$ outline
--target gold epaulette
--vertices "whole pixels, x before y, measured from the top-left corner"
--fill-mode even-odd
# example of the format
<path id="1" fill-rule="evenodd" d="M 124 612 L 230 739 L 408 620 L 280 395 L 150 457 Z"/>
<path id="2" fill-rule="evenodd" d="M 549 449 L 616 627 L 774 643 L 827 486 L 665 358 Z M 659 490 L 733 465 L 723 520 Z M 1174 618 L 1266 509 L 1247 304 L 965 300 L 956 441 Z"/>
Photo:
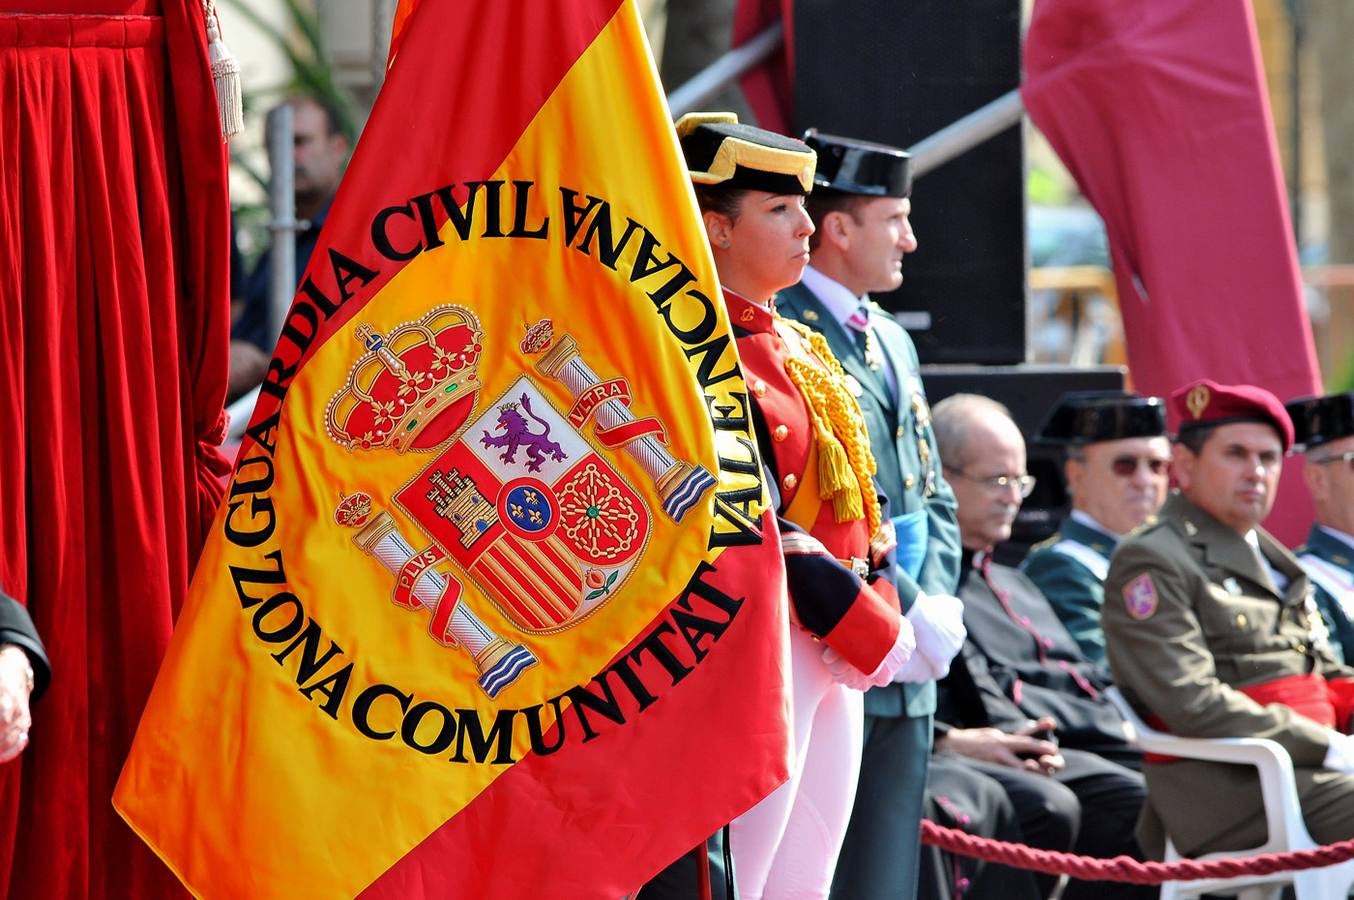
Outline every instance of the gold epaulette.
<path id="1" fill-rule="evenodd" d="M 1061 532 L 1058 531 L 1049 537 L 1032 545 L 1027 553 L 1031 554 L 1037 551 L 1048 549 L 1052 547 L 1062 540 Z"/>

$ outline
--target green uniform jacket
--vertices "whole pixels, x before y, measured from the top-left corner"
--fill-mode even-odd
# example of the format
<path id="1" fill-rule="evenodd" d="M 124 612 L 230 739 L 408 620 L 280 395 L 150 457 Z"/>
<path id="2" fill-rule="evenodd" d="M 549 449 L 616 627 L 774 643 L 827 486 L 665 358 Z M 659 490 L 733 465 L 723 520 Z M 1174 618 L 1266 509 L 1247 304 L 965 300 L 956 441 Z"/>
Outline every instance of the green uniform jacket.
<path id="1" fill-rule="evenodd" d="M 1107 665 L 1104 636 L 1100 624 L 1104 580 L 1117 539 L 1070 517 L 1064 520 L 1058 533 L 1031 549 L 1020 569 L 1038 586 L 1087 659 L 1102 667 Z"/>
<path id="2" fill-rule="evenodd" d="M 1261 528 L 1256 532 L 1268 563 L 1290 579 L 1281 595 L 1253 551 L 1241 536 L 1177 493 L 1163 507 L 1158 522 L 1125 538 L 1113 556 L 1106 582 L 1102 620 L 1110 666 L 1118 686 L 1133 705 L 1171 733 L 1196 737 L 1263 737 L 1279 742 L 1290 754 L 1295 767 L 1320 768 L 1328 750 L 1328 729 L 1280 704 L 1260 705 L 1235 688 L 1315 671 L 1327 676 L 1350 677 L 1354 672 L 1334 661 L 1325 642 L 1312 639 L 1323 632 L 1306 604 L 1309 582 L 1293 555 Z M 1147 852 L 1160 852 L 1163 825 L 1183 854 L 1210 848 L 1210 841 L 1240 827 L 1238 806 L 1225 801 L 1254 770 L 1212 762 L 1178 761 L 1144 765 L 1150 797 L 1138 833 Z"/>
<path id="3" fill-rule="evenodd" d="M 905 613 L 920 592 L 953 596 L 957 590 L 961 549 L 952 490 L 944 480 L 919 371 L 918 357 L 911 339 L 895 320 L 876 306 L 871 313 L 871 324 L 895 376 L 903 403 L 894 403 L 869 369 L 854 338 L 802 283 L 777 294 L 776 309 L 781 315 L 803 323 L 822 333 L 844 368 L 861 386 L 859 401 L 867 426 L 877 469 L 876 481 L 888 500 L 890 517 L 924 508 L 927 512 L 928 547 L 916 582 L 898 570 L 897 588 Z M 935 683 L 895 684 L 869 690 L 864 698 L 867 715 L 921 717 L 935 713 Z"/>
<path id="4" fill-rule="evenodd" d="M 1305 545 L 1297 551 L 1299 561 L 1307 572 L 1316 590 L 1316 601 L 1324 620 L 1332 642 L 1332 648 L 1343 662 L 1354 662 L 1354 558 L 1354 550 L 1346 543 L 1314 523 Z"/>

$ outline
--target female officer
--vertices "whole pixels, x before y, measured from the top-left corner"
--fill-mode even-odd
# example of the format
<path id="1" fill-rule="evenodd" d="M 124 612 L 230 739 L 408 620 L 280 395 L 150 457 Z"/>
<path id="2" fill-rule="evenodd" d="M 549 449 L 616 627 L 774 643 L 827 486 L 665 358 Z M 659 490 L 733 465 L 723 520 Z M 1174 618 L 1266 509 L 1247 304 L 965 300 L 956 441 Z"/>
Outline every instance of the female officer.
<path id="1" fill-rule="evenodd" d="M 779 514 L 793 625 L 790 640 L 795 758 L 788 782 L 731 825 L 731 842 L 741 900 L 826 897 L 854 798 L 863 732 L 862 690 L 887 683 L 912 652 L 915 640 L 890 583 L 880 576 L 893 549 L 891 530 L 882 523 L 865 425 L 840 366 L 820 335 L 775 314 L 775 292 L 798 281 L 808 260 L 808 238 L 814 227 L 802 204 L 812 185 L 816 156 L 804 143 L 738 122 L 733 114 L 690 114 L 677 123 L 678 136 L 693 180 L 737 341 L 762 458 Z"/>

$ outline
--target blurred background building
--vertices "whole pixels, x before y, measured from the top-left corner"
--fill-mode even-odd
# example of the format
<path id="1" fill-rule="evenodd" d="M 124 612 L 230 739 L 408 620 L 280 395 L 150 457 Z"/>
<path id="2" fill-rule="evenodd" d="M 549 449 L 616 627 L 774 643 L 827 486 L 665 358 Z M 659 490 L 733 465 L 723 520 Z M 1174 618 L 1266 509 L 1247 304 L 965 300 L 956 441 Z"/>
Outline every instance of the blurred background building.
<path id="1" fill-rule="evenodd" d="M 1323 376 L 1329 388 L 1354 387 L 1354 177 L 1354 101 L 1346 87 L 1354 82 L 1354 56 L 1347 52 L 1347 38 L 1354 34 L 1354 5 L 1344 0 L 1252 0 L 1262 49 L 1279 151 L 1289 192 L 1295 233 Z M 355 136 L 378 90 L 396 0 L 223 0 L 220 16 L 243 67 L 247 102 L 247 133 L 233 145 L 232 190 L 241 225 L 241 245 L 249 259 L 266 243 L 266 166 L 262 144 L 262 113 L 288 90 L 314 91 L 330 96 L 349 114 Z M 1026 361 L 1069 365 L 1123 364 L 1124 358 L 1103 226 L 1036 128 L 1025 127 L 1026 239 L 1031 270 L 1026 315 Z M 673 90 L 729 49 L 735 0 L 640 0 L 639 4 L 666 87 Z M 746 120 L 754 117 L 735 83 L 709 100 L 706 107 L 737 110 Z M 1026 22 L 1033 0 L 1022 0 Z"/>

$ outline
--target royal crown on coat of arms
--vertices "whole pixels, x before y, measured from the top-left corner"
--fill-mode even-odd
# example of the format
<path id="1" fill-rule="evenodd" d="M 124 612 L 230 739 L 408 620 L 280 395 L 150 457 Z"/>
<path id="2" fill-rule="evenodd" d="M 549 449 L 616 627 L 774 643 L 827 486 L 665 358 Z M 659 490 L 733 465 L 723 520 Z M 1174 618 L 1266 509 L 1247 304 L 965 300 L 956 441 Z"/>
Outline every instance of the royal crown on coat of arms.
<path id="1" fill-rule="evenodd" d="M 353 365 L 344 387 L 333 396 L 326 410 L 326 427 L 331 438 L 349 450 L 393 449 L 399 452 L 433 450 L 450 438 L 471 412 L 481 384 L 477 374 L 482 338 L 479 321 L 470 310 L 453 304 L 434 307 L 419 320 L 400 325 L 384 335 L 365 322 L 356 326 L 354 336 L 366 350 Z"/>

